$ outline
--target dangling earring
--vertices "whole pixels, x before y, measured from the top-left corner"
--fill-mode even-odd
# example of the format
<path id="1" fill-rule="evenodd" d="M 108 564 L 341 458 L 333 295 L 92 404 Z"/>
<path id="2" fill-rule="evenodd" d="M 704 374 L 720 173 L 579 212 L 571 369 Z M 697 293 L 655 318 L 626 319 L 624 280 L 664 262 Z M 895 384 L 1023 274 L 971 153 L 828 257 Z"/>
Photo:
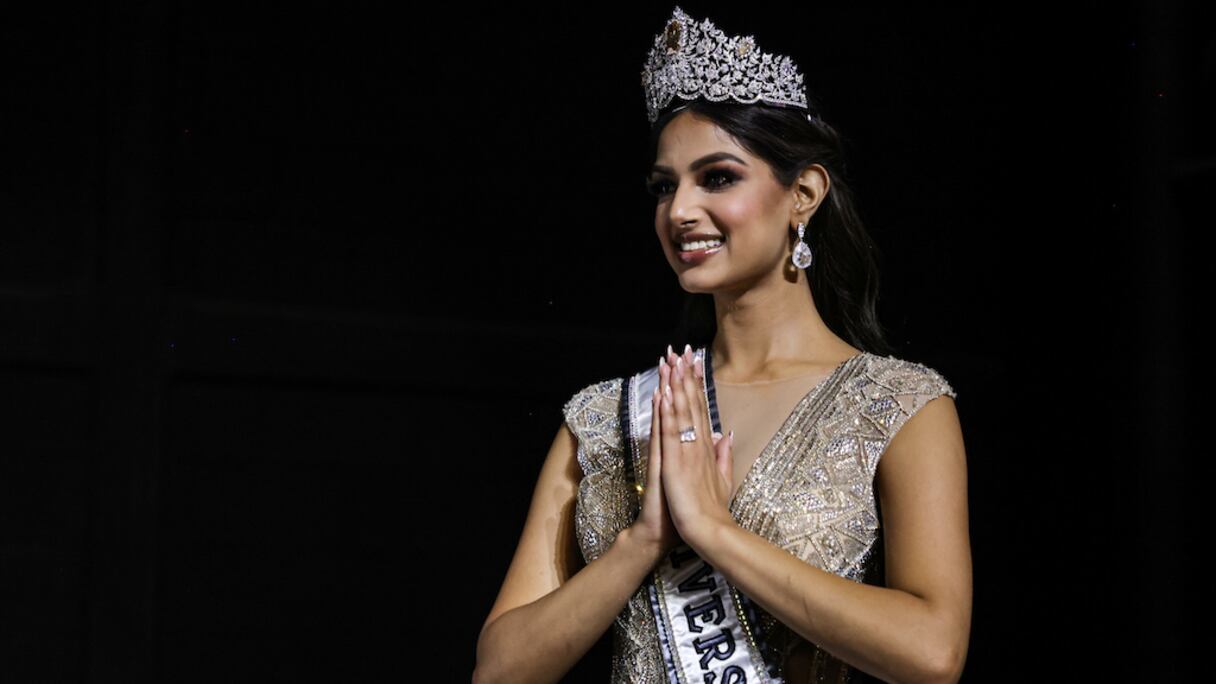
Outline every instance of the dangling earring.
<path id="1" fill-rule="evenodd" d="M 792 255 L 792 260 L 795 266 L 801 269 L 806 269 L 812 264 L 812 252 L 809 246 L 803 240 L 806 223 L 801 223 L 797 226 L 798 238 L 797 243 Z"/>

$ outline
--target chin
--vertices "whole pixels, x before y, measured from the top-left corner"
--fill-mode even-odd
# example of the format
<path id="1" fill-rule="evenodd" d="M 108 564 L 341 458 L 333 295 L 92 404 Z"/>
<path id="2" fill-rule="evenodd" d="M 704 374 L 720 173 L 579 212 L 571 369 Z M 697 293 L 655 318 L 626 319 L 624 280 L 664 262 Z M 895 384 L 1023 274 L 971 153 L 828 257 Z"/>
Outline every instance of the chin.
<path id="1" fill-rule="evenodd" d="M 719 278 L 704 276 L 700 273 L 694 274 L 685 273 L 678 276 L 681 287 L 687 292 L 692 293 L 712 293 L 721 287 Z"/>

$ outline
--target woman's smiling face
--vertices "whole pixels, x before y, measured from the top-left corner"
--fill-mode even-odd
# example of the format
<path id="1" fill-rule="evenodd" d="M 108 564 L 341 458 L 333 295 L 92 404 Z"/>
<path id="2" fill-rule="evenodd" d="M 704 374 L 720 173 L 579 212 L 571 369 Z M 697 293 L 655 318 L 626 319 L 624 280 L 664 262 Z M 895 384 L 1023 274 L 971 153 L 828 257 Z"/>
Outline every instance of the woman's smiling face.
<path id="1" fill-rule="evenodd" d="M 686 111 L 671 119 L 660 135 L 655 163 L 647 187 L 656 198 L 655 229 L 665 254 L 686 292 L 711 292 L 725 288 L 736 289 L 775 272 L 790 252 L 790 218 L 795 194 L 775 180 L 768 163 L 739 146 L 727 133 L 708 120 Z M 713 237 L 723 240 L 721 246 L 681 256 L 681 241 Z"/>

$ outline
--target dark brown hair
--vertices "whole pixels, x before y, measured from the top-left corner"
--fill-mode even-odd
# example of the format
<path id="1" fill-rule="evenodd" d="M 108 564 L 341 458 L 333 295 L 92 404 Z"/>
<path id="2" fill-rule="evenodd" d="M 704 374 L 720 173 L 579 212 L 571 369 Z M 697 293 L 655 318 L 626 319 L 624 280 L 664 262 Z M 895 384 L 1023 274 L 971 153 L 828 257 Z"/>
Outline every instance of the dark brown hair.
<path id="1" fill-rule="evenodd" d="M 652 126 L 649 144 L 649 161 L 656 159 L 659 137 L 666 124 L 681 111 L 688 110 L 711 121 L 734 138 L 740 146 L 768 163 L 777 181 L 790 188 L 807 166 L 818 163 L 826 169 L 831 180 L 828 194 L 807 225 L 803 238 L 813 251 L 813 263 L 806 271 L 815 304 L 826 325 L 837 335 L 863 351 L 886 356 L 893 352 L 876 314 L 881 256 L 856 208 L 844 154 L 845 139 L 830 125 L 818 118 L 810 122 L 804 109 L 732 102 L 712 102 L 701 99 L 684 101 L 677 98 Z M 688 292 L 675 338 L 698 346 L 709 343 L 717 330 L 712 294 Z"/>

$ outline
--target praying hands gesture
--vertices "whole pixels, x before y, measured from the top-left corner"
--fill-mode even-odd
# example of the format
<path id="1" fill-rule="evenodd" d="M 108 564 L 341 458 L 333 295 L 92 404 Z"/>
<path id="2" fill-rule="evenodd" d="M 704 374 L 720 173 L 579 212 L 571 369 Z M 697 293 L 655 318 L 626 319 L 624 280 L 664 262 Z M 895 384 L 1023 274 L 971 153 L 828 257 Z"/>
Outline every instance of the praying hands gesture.
<path id="1" fill-rule="evenodd" d="M 729 499 L 732 487 L 733 459 L 730 440 L 714 432 L 703 388 L 704 369 L 702 359 L 695 359 L 691 349 L 687 344 L 682 355 L 673 354 L 669 345 L 667 355 L 659 360 L 659 384 L 651 398 L 653 408 L 646 482 L 639 517 L 633 524 L 638 535 L 653 552 L 656 562 L 683 541 L 696 551 L 710 537 L 717 526 L 736 524 L 729 510 Z M 681 433 L 690 426 L 695 432 L 695 440 L 682 442 Z"/>

